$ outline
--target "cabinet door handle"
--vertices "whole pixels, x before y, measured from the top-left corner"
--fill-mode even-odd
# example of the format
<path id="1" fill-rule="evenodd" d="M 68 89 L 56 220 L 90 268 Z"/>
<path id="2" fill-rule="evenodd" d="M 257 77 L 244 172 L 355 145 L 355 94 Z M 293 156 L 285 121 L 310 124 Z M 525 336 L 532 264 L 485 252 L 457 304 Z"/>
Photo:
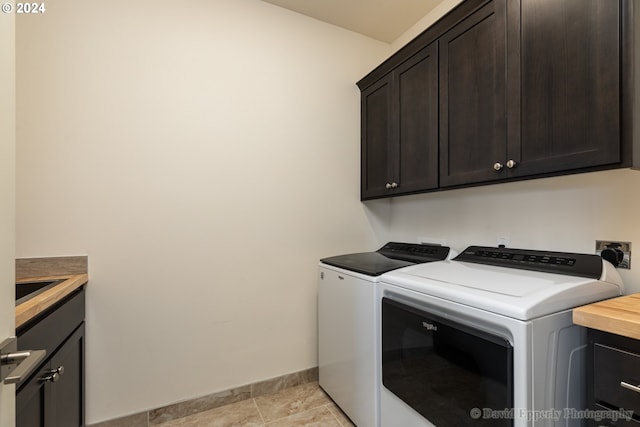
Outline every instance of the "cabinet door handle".
<path id="1" fill-rule="evenodd" d="M 517 166 L 517 162 L 511 159 L 509 160 L 508 160 L 506 164 L 507 168 L 512 169 L 516 167 Z"/>
<path id="2" fill-rule="evenodd" d="M 397 188 L 399 184 L 395 182 L 391 182 L 393 183 L 386 183 L 385 188 L 388 189 L 393 189 Z"/>
<path id="3" fill-rule="evenodd" d="M 43 382 L 50 382 L 54 383 L 58 381 L 60 379 L 60 375 L 57 373 L 53 373 L 39 379 Z"/>
<path id="4" fill-rule="evenodd" d="M 41 381 L 45 382 L 49 381 L 50 382 L 56 382 L 61 379 L 60 378 L 61 376 L 64 372 L 64 366 L 59 366 L 58 368 L 50 370 L 47 376 L 41 378 Z"/>
<path id="5" fill-rule="evenodd" d="M 621 387 L 628 389 L 637 393 L 640 393 L 640 386 L 636 386 L 623 381 L 621 381 L 620 384 Z"/>
<path id="6" fill-rule="evenodd" d="M 503 169 L 504 165 L 502 163 L 498 162 L 496 162 L 495 164 L 494 162 L 493 168 L 495 171 L 499 171 Z"/>

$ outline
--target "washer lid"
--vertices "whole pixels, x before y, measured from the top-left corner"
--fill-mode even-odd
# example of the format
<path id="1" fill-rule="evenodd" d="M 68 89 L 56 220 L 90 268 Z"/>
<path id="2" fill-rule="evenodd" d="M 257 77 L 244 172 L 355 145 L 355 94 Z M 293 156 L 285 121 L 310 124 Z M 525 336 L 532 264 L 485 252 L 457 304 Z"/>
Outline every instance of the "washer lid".
<path id="1" fill-rule="evenodd" d="M 322 263 L 371 276 L 378 276 L 386 272 L 415 264 L 414 262 L 393 259 L 381 254 L 377 252 L 364 252 L 330 257 L 321 259 Z"/>
<path id="2" fill-rule="evenodd" d="M 320 259 L 322 263 L 371 276 L 378 276 L 386 272 L 415 264 L 446 259 L 449 253 L 449 248 L 443 246 L 420 244 L 390 242 L 375 252 L 366 252 L 341 255 Z"/>
<path id="3" fill-rule="evenodd" d="M 593 302 L 621 295 L 623 290 L 619 275 L 610 273 L 609 277 L 618 278 L 610 283 L 602 280 L 535 271 L 524 270 L 458 261 L 453 260 L 418 265 L 387 273 L 381 277 L 381 281 L 421 293 L 438 297 L 520 320 L 528 320 Z M 609 264 L 602 261 L 604 269 L 614 268 Z"/>

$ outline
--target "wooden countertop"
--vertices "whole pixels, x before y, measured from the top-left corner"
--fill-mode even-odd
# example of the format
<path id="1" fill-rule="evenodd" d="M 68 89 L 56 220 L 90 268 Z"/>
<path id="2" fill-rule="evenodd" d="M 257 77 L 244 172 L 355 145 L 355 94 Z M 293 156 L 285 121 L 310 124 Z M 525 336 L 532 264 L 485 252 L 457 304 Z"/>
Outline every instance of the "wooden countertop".
<path id="1" fill-rule="evenodd" d="M 64 281 L 32 298 L 16 306 L 15 323 L 17 328 L 44 311 L 74 291 L 88 282 L 88 274 L 74 274 L 72 275 L 46 276 L 17 279 L 15 283 L 23 283 L 36 281 L 55 280 L 59 280 L 64 279 Z"/>
<path id="2" fill-rule="evenodd" d="M 636 293 L 579 307 L 573 310 L 573 322 L 579 325 L 635 339 L 640 339 L 640 293 Z"/>

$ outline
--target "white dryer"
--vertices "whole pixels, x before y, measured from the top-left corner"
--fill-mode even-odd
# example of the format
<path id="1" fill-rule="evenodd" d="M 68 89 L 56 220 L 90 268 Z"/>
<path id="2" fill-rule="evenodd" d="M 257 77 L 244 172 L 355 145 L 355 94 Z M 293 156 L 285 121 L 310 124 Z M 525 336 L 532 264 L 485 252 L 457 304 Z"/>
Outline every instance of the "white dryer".
<path id="1" fill-rule="evenodd" d="M 610 263 L 594 255 L 471 246 L 453 260 L 408 267 L 382 275 L 378 300 L 381 313 L 381 340 L 378 352 L 381 374 L 381 423 L 382 427 L 465 426 L 581 426 L 590 415 L 586 411 L 585 380 L 586 330 L 572 323 L 571 309 L 577 306 L 621 295 L 624 290 L 620 276 Z"/>

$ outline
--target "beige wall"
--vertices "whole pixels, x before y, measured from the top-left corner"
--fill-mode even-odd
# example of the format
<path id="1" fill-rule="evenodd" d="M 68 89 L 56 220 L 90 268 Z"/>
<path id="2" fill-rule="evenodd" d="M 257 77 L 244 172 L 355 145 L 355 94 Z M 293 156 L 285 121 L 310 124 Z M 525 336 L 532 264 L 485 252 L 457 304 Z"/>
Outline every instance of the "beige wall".
<path id="1" fill-rule="evenodd" d="M 427 28 L 434 24 L 438 20 L 464 0 L 442 0 L 433 10 L 422 18 L 397 39 L 392 44 L 392 49 L 395 51 L 405 45 L 417 36 Z"/>
<path id="2" fill-rule="evenodd" d="M 0 13 L 0 342 L 9 337 L 15 335 L 14 293 L 15 219 L 15 69 L 15 22 L 13 14 Z M 0 383 L 0 426 L 12 427 L 15 423 L 14 386 L 4 386 Z"/>
<path id="3" fill-rule="evenodd" d="M 354 83 L 388 55 L 390 46 L 256 0 L 215 0 L 179 2 L 162 0 L 93 2 L 59 0 L 47 6 L 47 14 L 18 20 L 17 257 L 88 254 L 90 269 L 87 308 L 87 421 L 91 423 L 316 366 L 316 267 L 319 257 L 374 248 L 380 243 L 365 208 L 359 201 L 359 92 Z"/>

